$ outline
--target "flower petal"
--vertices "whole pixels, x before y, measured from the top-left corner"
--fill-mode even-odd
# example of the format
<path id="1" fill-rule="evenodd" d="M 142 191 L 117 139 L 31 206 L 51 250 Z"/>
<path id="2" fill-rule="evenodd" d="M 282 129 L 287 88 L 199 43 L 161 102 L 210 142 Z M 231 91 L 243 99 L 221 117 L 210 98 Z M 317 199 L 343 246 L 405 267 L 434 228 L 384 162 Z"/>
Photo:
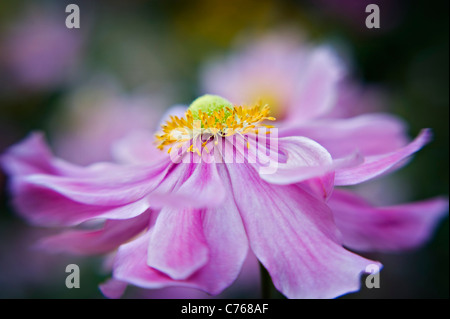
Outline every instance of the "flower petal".
<path id="1" fill-rule="evenodd" d="M 168 157 L 167 153 L 156 148 L 156 144 L 152 143 L 154 139 L 154 133 L 147 131 L 138 130 L 140 131 L 134 131 L 123 138 L 115 142 L 112 146 L 112 153 L 113 157 L 117 162 L 127 164 L 146 164 Z"/>
<path id="2" fill-rule="evenodd" d="M 260 172 L 261 178 L 268 182 L 275 184 L 291 184 L 307 180 L 311 178 L 318 177 L 324 175 L 330 171 L 332 160 L 331 156 L 327 150 L 313 140 L 303 137 L 288 137 L 277 139 L 271 139 L 271 148 L 276 147 L 275 153 L 281 157 L 276 160 L 271 161 L 270 164 L 274 166 L 274 171 L 269 171 L 265 170 Z M 257 148 L 254 142 L 252 143 L 249 152 Z"/>
<path id="3" fill-rule="evenodd" d="M 203 233 L 202 224 L 202 211 L 190 209 L 177 210 L 169 208 L 163 208 L 159 214 L 153 229 L 148 248 L 148 257 L 147 262 L 148 266 L 152 267 L 166 274 L 174 279 L 184 279 L 188 277 L 208 261 L 208 247 Z"/>
<path id="4" fill-rule="evenodd" d="M 406 159 L 421 148 L 430 141 L 432 135 L 430 129 L 423 129 L 416 139 L 407 145 L 395 151 L 380 155 L 366 156 L 363 163 L 361 165 L 347 168 L 337 169 L 335 173 L 335 185 L 354 185 L 368 180 L 378 176 L 388 171 L 399 168 L 404 164 Z"/>
<path id="5" fill-rule="evenodd" d="M 44 226 L 70 226 L 78 224 L 94 218 L 126 219 L 132 218 L 146 211 L 150 205 L 148 199 L 145 197 L 137 201 L 120 206 L 110 206 L 88 205 L 71 200 L 58 193 L 46 188 L 39 187 L 25 182 L 20 179 L 15 179 L 12 184 L 13 204 L 19 214 L 35 225 Z"/>
<path id="6" fill-rule="evenodd" d="M 121 297 L 124 293 L 126 289 L 128 284 L 125 282 L 120 281 L 115 279 L 110 279 L 103 283 L 103 284 L 99 285 L 99 287 L 102 293 L 108 298 L 113 299 L 117 299 Z"/>
<path id="7" fill-rule="evenodd" d="M 360 289 L 360 276 L 365 270 L 368 265 L 377 263 L 363 258 L 344 249 L 340 244 L 338 240 L 339 235 L 330 210 L 323 201 L 309 194 L 296 185 L 284 186 L 272 185 L 260 180 L 257 174 L 247 164 L 228 166 L 236 202 L 243 220 L 252 250 L 260 261 L 269 272 L 277 289 L 289 298 L 331 298 Z"/>
<path id="8" fill-rule="evenodd" d="M 347 119 L 325 119 L 313 121 L 299 126 L 294 124 L 280 128 L 279 133 L 280 136 L 304 136 L 312 139 L 324 147 L 335 159 L 343 157 L 357 151 L 366 156 L 383 154 L 394 151 L 407 144 L 408 140 L 406 133 L 406 126 L 404 122 L 396 117 L 386 114 L 366 114 Z"/>
<path id="9" fill-rule="evenodd" d="M 333 161 L 329 153 L 320 145 L 311 139 L 304 137 L 290 137 L 280 138 L 272 137 L 268 139 L 262 138 L 260 134 L 257 137 L 249 136 L 245 139 L 239 136 L 232 139 L 228 137 L 225 142 L 219 144 L 221 153 L 234 153 L 233 162 L 241 163 L 247 162 L 257 169 L 261 178 L 269 183 L 283 185 L 301 183 L 303 187 L 322 198 L 328 198 L 332 191 L 334 186 L 334 170 L 339 168 L 356 166 L 362 162 L 362 157 L 356 153 L 346 157 Z M 225 162 L 230 163 L 230 156 L 223 155 L 228 160 Z"/>
<path id="10" fill-rule="evenodd" d="M 151 195 L 152 205 L 159 207 L 166 205 L 181 209 L 186 207 L 195 208 L 211 207 L 221 205 L 226 193 L 221 178 L 220 178 L 215 164 L 202 161 L 198 163 L 193 162 L 189 163 L 183 163 L 173 164 L 173 166 L 164 179 L 158 186 Z"/>
<path id="11" fill-rule="evenodd" d="M 122 244 L 129 240 L 142 231 L 149 225 L 149 211 L 134 218 L 123 220 L 107 220 L 102 229 L 91 231 L 81 231 L 77 230 L 73 231 L 66 231 L 58 235 L 47 237 L 37 243 L 37 247 L 54 253 L 63 252 L 82 255 L 87 255 L 105 253 L 112 251 Z"/>
<path id="12" fill-rule="evenodd" d="M 343 236 L 343 242 L 347 247 L 360 251 L 396 251 L 406 249 L 414 248 L 424 243 L 431 235 L 437 224 L 443 217 L 447 215 L 449 202 L 448 199 L 440 198 L 436 198 L 423 201 L 387 207 L 374 207 L 362 198 L 348 191 L 340 190 L 335 190 L 329 201 L 329 205 L 333 211 L 334 217 L 337 225 Z"/>
<path id="13" fill-rule="evenodd" d="M 204 163 L 187 163 L 175 164 L 167 157 L 151 164 L 120 165 L 112 163 L 100 163 L 86 167 L 75 166 L 52 157 L 40 134 L 34 134 L 23 142 L 11 148 L 2 158 L 2 163 L 11 175 L 10 187 L 13 195 L 13 201 L 19 212 L 33 223 L 46 226 L 64 226 L 77 224 L 93 218 L 120 219 L 132 218 L 142 213 L 149 208 L 150 203 L 156 208 L 166 205 L 173 206 L 203 207 L 207 205 L 219 205 L 225 193 L 215 166 Z"/>
<path id="14" fill-rule="evenodd" d="M 0 163 L 4 170 L 10 175 L 14 176 L 36 174 L 70 175 L 77 175 L 84 168 L 72 165 L 62 160 L 54 158 L 44 139 L 44 136 L 42 132 L 33 132 L 22 141 L 10 147 L 0 158 Z"/>
<path id="15" fill-rule="evenodd" d="M 258 159 L 269 153 L 276 156 L 270 156 L 269 166 L 260 166 L 253 164 L 258 170 L 261 179 L 273 184 L 285 185 L 289 184 L 300 183 L 312 193 L 324 198 L 328 198 L 332 191 L 334 186 L 334 174 L 333 170 L 336 163 L 333 163 L 331 156 L 322 146 L 310 139 L 303 137 L 288 137 L 279 139 L 273 138 L 270 139 L 270 143 L 269 150 L 260 150 L 256 156 Z M 249 154 L 265 147 L 260 143 L 251 143 Z M 249 137 L 249 141 L 254 141 Z"/>
<path id="16" fill-rule="evenodd" d="M 203 290 L 214 295 L 218 294 L 233 283 L 239 274 L 248 252 L 248 242 L 246 232 L 239 212 L 231 194 L 231 188 L 227 171 L 223 163 L 218 165 L 219 174 L 227 190 L 227 195 L 222 204 L 223 205 L 208 209 L 204 212 L 203 223 L 204 234 L 209 246 L 209 260 L 207 264 L 189 279 Z"/>
<path id="17" fill-rule="evenodd" d="M 58 176 L 46 174 L 34 174 L 22 177 L 24 183 L 51 190 L 73 200 L 82 203 L 91 205 L 106 206 L 124 205 L 141 199 L 154 190 L 163 179 L 170 167 L 171 162 L 160 162 L 152 166 L 123 166 L 106 163 L 103 165 L 98 165 L 96 170 L 91 170 L 89 176 Z"/>
<path id="18" fill-rule="evenodd" d="M 151 229 L 134 240 L 119 247 L 117 254 L 116 253 L 113 269 L 113 278 L 116 280 L 128 283 L 145 288 L 159 288 L 174 285 L 174 280 L 168 276 L 148 266 L 147 261 L 148 245 L 151 235 Z"/>
<path id="19" fill-rule="evenodd" d="M 43 141 L 43 134 L 39 132 L 34 132 L 19 143 L 9 148 L 10 149 L 1 156 L 1 163 L 6 172 L 10 173 L 17 172 L 23 174 L 42 173 L 53 172 L 54 170 L 51 164 L 51 157 L 52 155 L 50 151 Z"/>
<path id="20" fill-rule="evenodd" d="M 112 147 L 113 158 L 120 163 L 131 164 L 136 164 L 149 163 L 162 158 L 168 157 L 167 153 L 156 148 L 156 144 L 153 143 L 155 136 L 155 132 L 151 132 L 150 130 L 136 130 L 114 143 Z M 168 120 L 170 116 L 184 117 L 187 107 L 179 105 L 171 107 L 163 116 L 159 126 L 155 129 L 160 129 L 160 125 L 164 124 Z"/>
<path id="21" fill-rule="evenodd" d="M 147 261 L 148 244 L 152 237 L 153 228 L 146 234 L 127 244 L 121 246 L 118 251 L 114 268 L 114 278 L 145 288 L 159 288 L 169 286 L 181 286 L 199 288 L 211 294 L 218 294 L 231 284 L 237 277 L 247 254 L 248 248 L 247 239 L 241 218 L 232 198 L 228 196 L 221 206 L 203 211 L 202 218 L 202 230 L 205 241 L 208 246 L 208 262 L 189 277 L 185 279 L 176 280 L 157 270 L 148 266 Z M 221 165 L 220 170 L 220 176 L 226 180 L 226 171 Z"/>
<path id="22" fill-rule="evenodd" d="M 293 123 L 308 122 L 311 118 L 316 118 L 330 111 L 334 105 L 337 95 L 337 87 L 344 74 L 343 69 L 340 62 L 330 48 L 320 47 L 310 53 L 309 61 L 305 64 L 306 68 L 300 82 L 295 90 L 296 94 L 292 99 L 286 120 L 287 123 Z"/>

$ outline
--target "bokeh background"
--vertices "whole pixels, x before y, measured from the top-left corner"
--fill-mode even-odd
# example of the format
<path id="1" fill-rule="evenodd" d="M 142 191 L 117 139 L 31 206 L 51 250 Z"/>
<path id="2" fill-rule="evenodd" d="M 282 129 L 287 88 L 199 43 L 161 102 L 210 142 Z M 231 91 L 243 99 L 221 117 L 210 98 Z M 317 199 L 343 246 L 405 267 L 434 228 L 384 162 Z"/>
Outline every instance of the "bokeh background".
<path id="1" fill-rule="evenodd" d="M 209 61 L 231 54 L 243 41 L 284 30 L 311 43 L 325 43 L 336 48 L 349 64 L 354 77 L 363 85 L 377 88 L 384 110 L 401 116 L 409 125 L 411 136 L 415 136 L 421 128 L 430 127 L 435 133 L 434 141 L 417 154 L 412 162 L 387 180 L 366 185 L 362 191 L 386 202 L 419 200 L 439 195 L 448 196 L 449 93 L 448 2 L 381 0 L 320 0 L 312 1 L 249 0 L 129 1 L 104 0 L 100 1 L 30 1 L 0 1 L 0 152 L 23 138 L 32 130 L 43 131 L 57 155 L 83 165 L 108 156 L 107 143 L 133 127 L 153 129 L 166 108 L 178 104 L 188 104 L 201 93 L 201 71 Z M 55 231 L 30 227 L 15 214 L 9 202 L 5 176 L 0 172 L 0 298 L 103 298 L 97 286 L 109 277 L 108 262 L 102 257 L 82 257 L 46 254 L 31 248 L 37 239 Z M 417 250 L 395 254 L 365 254 L 370 258 L 380 260 L 383 264 L 380 289 L 364 289 L 342 298 L 449 298 L 449 226 L 447 217 L 438 227 L 430 242 Z M 125 297 L 169 298 L 174 297 L 202 298 L 204 294 L 191 290 L 144 291 L 129 289 Z M 229 289 L 217 297 L 259 298 L 258 275 Z M 81 267 L 81 288 L 68 290 L 65 286 L 65 264 L 76 263 Z M 378 4 L 381 11 L 381 29 L 365 28 L 365 6 L 370 3 Z M 81 10 L 81 29 L 67 29 L 65 8 L 68 3 L 78 4 Z"/>

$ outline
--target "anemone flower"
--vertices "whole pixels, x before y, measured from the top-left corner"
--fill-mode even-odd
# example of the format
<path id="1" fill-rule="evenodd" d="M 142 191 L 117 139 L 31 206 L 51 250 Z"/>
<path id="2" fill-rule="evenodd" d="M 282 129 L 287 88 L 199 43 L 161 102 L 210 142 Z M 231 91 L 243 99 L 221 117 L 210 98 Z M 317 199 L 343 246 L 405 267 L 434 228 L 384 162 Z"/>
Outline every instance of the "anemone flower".
<path id="1" fill-rule="evenodd" d="M 121 86 L 114 78 L 102 76 L 94 79 L 79 87 L 65 98 L 63 105 L 52 119 L 52 127 L 49 137 L 56 155 L 75 164 L 86 165 L 101 161 L 111 161 L 111 145 L 117 140 L 136 130 L 153 130 L 162 114 L 162 105 L 166 104 L 163 97 L 159 94 L 147 94 L 136 92 L 126 93 Z"/>
<path id="2" fill-rule="evenodd" d="M 243 107 L 235 106 L 223 98 L 207 95 L 195 100 L 181 118 L 172 114 L 156 137 L 156 145 L 152 144 L 153 138 L 141 133 L 125 139 L 113 149 L 118 163 L 99 163 L 86 167 L 79 167 L 53 157 L 40 134 L 35 133 L 3 155 L 2 164 L 9 177 L 14 206 L 22 216 L 35 225 L 68 227 L 99 219 L 106 220 L 102 228 L 95 230 L 71 230 L 45 240 L 40 244 L 48 249 L 88 254 L 108 252 L 118 248 L 113 267 L 113 280 L 104 286 L 104 292 L 111 297 L 126 283 L 145 288 L 180 286 L 198 288 L 212 294 L 218 294 L 232 283 L 238 275 L 249 248 L 268 271 L 276 288 L 288 298 L 331 298 L 359 289 L 361 274 L 374 265 L 379 268 L 380 264 L 361 257 L 343 247 L 344 240 L 349 244 L 366 224 L 348 216 L 358 211 L 354 210 L 340 219 L 340 228 L 327 202 L 333 190 L 335 177 L 357 180 L 372 178 L 394 167 L 422 146 L 430 137 L 426 130 L 411 144 L 387 156 L 373 159 L 370 165 L 361 164 L 361 157 L 353 155 L 335 160 L 325 148 L 307 137 L 279 137 L 268 121 L 273 121 L 266 106 Z M 349 167 L 360 167 L 355 176 L 348 176 Z M 382 229 L 382 225 L 374 226 L 368 236 Z M 354 203 L 350 200 L 338 204 Z M 370 224 L 370 216 L 364 221 Z"/>

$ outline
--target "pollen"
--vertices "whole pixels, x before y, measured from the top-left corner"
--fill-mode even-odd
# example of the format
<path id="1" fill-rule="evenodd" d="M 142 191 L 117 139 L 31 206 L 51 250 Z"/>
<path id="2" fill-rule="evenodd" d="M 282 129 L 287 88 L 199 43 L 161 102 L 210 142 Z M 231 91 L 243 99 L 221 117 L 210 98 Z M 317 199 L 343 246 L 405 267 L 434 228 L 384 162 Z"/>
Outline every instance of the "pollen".
<path id="1" fill-rule="evenodd" d="M 225 99 L 215 95 L 205 95 L 195 100 L 190 106 L 183 117 L 171 116 L 161 127 L 161 131 L 156 134 L 157 149 L 163 150 L 169 145 L 168 153 L 170 153 L 175 146 L 179 148 L 189 142 L 190 146 L 187 150 L 200 155 L 201 151 L 197 145 L 209 153 L 207 145 L 209 141 L 214 141 L 214 145 L 218 144 L 219 139 L 238 134 L 244 137 L 249 134 L 258 134 L 258 129 L 263 127 L 269 129 L 266 133 L 270 133 L 270 129 L 273 125 L 266 125 L 267 121 L 275 121 L 274 117 L 269 116 L 270 110 L 270 106 L 259 103 L 251 107 L 234 105 Z M 246 148 L 250 147 L 248 140 Z"/>

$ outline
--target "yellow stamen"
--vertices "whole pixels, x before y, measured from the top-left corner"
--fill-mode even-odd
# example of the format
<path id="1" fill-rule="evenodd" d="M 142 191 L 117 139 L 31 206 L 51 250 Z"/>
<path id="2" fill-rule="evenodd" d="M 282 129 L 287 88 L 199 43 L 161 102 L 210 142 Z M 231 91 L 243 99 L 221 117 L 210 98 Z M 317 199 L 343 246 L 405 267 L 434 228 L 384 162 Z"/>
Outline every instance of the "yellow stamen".
<path id="1" fill-rule="evenodd" d="M 219 110 L 215 110 L 209 114 L 198 109 L 195 115 L 191 109 L 187 110 L 184 117 L 170 116 L 169 120 L 161 126 L 162 130 L 156 136 L 157 149 L 163 150 L 166 146 L 176 144 L 179 148 L 183 142 L 192 141 L 192 143 L 188 149 L 188 152 L 196 152 L 200 157 L 200 150 L 193 144 L 200 138 L 201 144 L 201 148 L 205 148 L 209 152 L 205 145 L 212 139 L 217 146 L 219 138 L 224 137 L 231 136 L 235 134 L 245 135 L 252 134 L 258 134 L 258 129 L 262 127 L 269 129 L 275 126 L 263 124 L 266 121 L 275 121 L 274 117 L 269 116 L 270 109 L 268 105 L 262 106 L 258 104 L 252 107 L 233 106 L 232 108 L 227 106 Z M 250 144 L 247 140 L 247 148 L 250 148 Z M 172 146 L 167 150 L 170 153 Z M 270 130 L 264 133 L 269 134 Z"/>

